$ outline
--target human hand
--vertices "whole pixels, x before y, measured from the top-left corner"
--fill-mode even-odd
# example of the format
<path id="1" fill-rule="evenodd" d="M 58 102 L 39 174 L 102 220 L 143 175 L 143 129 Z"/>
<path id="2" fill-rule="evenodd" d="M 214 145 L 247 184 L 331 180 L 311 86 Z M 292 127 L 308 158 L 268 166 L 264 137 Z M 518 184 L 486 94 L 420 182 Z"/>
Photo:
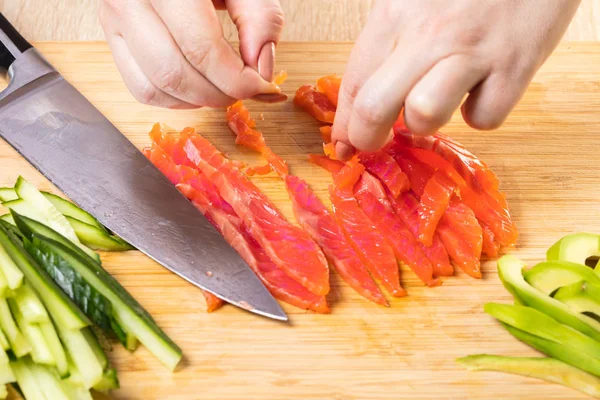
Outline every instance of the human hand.
<path id="1" fill-rule="evenodd" d="M 383 147 L 391 137 L 391 128 L 403 108 L 405 124 L 413 133 L 423 135 L 432 134 L 449 121 L 453 113 L 469 94 L 461 109 L 463 117 L 472 128 L 487 130 L 499 127 L 523 94 L 535 73 L 557 45 L 579 5 L 579 0 L 444 0 L 403 1 L 399 0 L 377 0 L 367 23 L 356 43 L 342 81 L 332 135 L 338 157 L 344 159 L 349 157 L 355 149 L 373 151 Z"/>
<path id="2" fill-rule="evenodd" d="M 275 49 L 283 28 L 283 14 L 278 0 L 257 0 L 250 2 L 243 0 L 176 0 L 103 0 L 101 4 L 101 22 L 118 69 L 129 89 L 137 100 L 146 104 L 172 108 L 196 108 L 204 106 L 218 107 L 230 105 L 238 99 L 246 99 L 260 94 L 279 93 L 279 88 L 271 82 L 274 67 Z M 241 58 L 225 39 L 215 8 L 227 9 L 239 32 Z"/>

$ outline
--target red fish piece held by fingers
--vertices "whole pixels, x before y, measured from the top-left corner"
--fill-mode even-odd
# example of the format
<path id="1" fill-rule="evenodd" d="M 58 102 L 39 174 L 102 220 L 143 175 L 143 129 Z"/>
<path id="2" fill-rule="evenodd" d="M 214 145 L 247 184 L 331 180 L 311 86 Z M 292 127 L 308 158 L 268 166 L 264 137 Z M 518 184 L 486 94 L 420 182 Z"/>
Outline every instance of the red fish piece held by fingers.
<path id="1" fill-rule="evenodd" d="M 335 116 L 336 108 L 327 97 L 326 95 L 316 90 L 314 86 L 310 85 L 306 85 L 299 88 L 296 93 L 294 100 L 295 105 L 303 109 L 316 119 L 319 121 L 326 123 L 333 124 Z"/>
<path id="2" fill-rule="evenodd" d="M 482 233 L 482 229 L 477 220 L 472 210 L 458 199 L 454 198 L 451 202 L 446 212 L 440 221 L 438 228 L 438 232 L 453 262 L 469 275 L 478 279 L 482 277 L 480 266 L 480 260 L 483 240 Z"/>
<path id="3" fill-rule="evenodd" d="M 377 152 L 365 153 L 361 153 L 359 156 L 359 160 L 371 174 L 380 179 L 394 197 L 398 197 L 402 193 L 410 189 L 410 183 L 408 177 L 402 170 L 394 158 L 382 150 Z"/>
<path id="4" fill-rule="evenodd" d="M 318 313 L 330 313 L 325 297 L 315 295 L 287 275 L 273 263 L 264 250 L 254 239 L 245 227 L 241 219 L 236 214 L 232 215 L 213 205 L 209 198 L 200 191 L 195 190 L 192 186 L 185 184 L 179 184 L 178 189 L 191 200 L 200 211 L 210 216 L 215 221 L 217 228 L 225 238 L 239 254 L 261 280 L 265 286 L 275 298 L 302 309 L 314 311 Z"/>
<path id="5" fill-rule="evenodd" d="M 322 93 L 324 93 L 331 103 L 337 108 L 338 102 L 338 97 L 341 84 L 341 77 L 334 75 L 330 75 L 319 78 L 317 82 L 317 90 Z"/>
<path id="6" fill-rule="evenodd" d="M 418 214 L 419 200 L 411 192 L 407 192 L 400 195 L 398 199 L 390 199 L 391 204 L 394 211 L 402 220 L 412 233 L 415 240 L 418 236 Z M 452 276 L 454 273 L 448 254 L 438 234 L 434 233 L 432 245 L 428 247 L 419 242 L 420 247 L 432 264 L 434 276 Z"/>
<path id="7" fill-rule="evenodd" d="M 233 207 L 253 236 L 266 251 L 275 264 L 290 276 L 314 293 L 320 296 L 326 295 L 329 290 L 329 273 L 327 261 L 321 250 L 306 232 L 288 222 L 275 207 L 271 201 L 242 173 L 235 167 L 209 142 L 198 134 L 192 135 L 182 135 L 182 144 L 188 157 L 217 187 L 222 197 Z"/>
<path id="8" fill-rule="evenodd" d="M 331 140 L 332 129 L 330 125 L 326 125 L 319 128 L 322 138 L 322 139 L 325 144 L 330 143 L 331 143 L 332 138 Z"/>
<path id="9" fill-rule="evenodd" d="M 418 212 L 419 219 L 418 240 L 426 246 L 431 246 L 433 241 L 433 236 L 440 220 L 446 211 L 455 189 L 455 184 L 445 177 L 440 171 L 436 171 L 425 186 L 423 194 L 421 197 Z"/>
<path id="10" fill-rule="evenodd" d="M 293 204 L 294 213 L 299 223 L 313 238 L 320 246 L 341 277 L 355 290 L 364 297 L 376 303 L 387 306 L 387 302 L 366 269 L 357 253 L 348 242 L 342 230 L 322 203 L 303 180 L 292 175 L 288 175 L 285 179 L 288 192 Z"/>

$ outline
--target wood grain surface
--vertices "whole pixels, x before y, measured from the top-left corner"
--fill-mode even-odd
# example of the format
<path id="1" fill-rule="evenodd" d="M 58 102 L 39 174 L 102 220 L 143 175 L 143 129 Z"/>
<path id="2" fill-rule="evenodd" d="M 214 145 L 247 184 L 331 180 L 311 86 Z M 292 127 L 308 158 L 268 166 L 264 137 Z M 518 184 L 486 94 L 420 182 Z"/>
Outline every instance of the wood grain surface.
<path id="1" fill-rule="evenodd" d="M 0 10 L 31 41 L 51 40 L 61 41 L 104 40 L 97 16 L 99 0 L 0 0 Z M 287 41 L 354 41 L 367 20 L 373 0 L 280 0 L 286 16 L 286 27 L 282 38 Z M 582 0 L 582 4 L 565 37 L 569 41 L 600 41 L 600 0 Z M 237 34 L 235 29 L 224 12 L 219 12 L 224 25 L 225 36 L 230 40 L 235 40 Z M 538 0 L 541 7 L 546 0 Z"/>
<path id="2" fill-rule="evenodd" d="M 583 399 L 577 392 L 532 379 L 489 372 L 469 372 L 456 365 L 455 358 L 479 352 L 503 355 L 536 355 L 535 351 L 514 339 L 481 309 L 486 301 L 510 302 L 510 297 L 499 282 L 494 261 L 483 263 L 484 279 L 478 281 L 459 273 L 436 289 L 424 288 L 411 271 L 402 270 L 402 281 L 410 295 L 404 299 L 390 299 L 391 308 L 380 307 L 361 298 L 333 272 L 330 299 L 333 311 L 331 315 L 313 315 L 285 305 L 290 323 L 277 323 L 228 306 L 211 315 L 204 312 L 205 303 L 199 290 L 137 252 L 103 255 L 105 267 L 153 314 L 161 327 L 182 347 L 186 359 L 178 372 L 170 374 L 142 347 L 131 355 L 117 345 L 109 356 L 119 371 L 121 389 L 114 393 L 114 399 L 206 399 L 225 400 L 254 399 L 336 399 L 340 400 L 391 399 Z M 456 116 L 445 130 L 493 167 L 498 176 L 521 234 L 513 253 L 530 263 L 543 259 L 545 250 L 560 236 L 575 231 L 600 232 L 599 206 L 598 143 L 600 128 L 600 44 L 561 45 L 535 78 L 527 94 L 501 130 L 487 133 L 474 133 Z M 139 105 L 125 89 L 104 43 L 42 43 L 38 49 L 124 133 L 140 148 L 149 144 L 147 133 L 157 120 L 178 129 L 192 125 L 233 158 L 259 164 L 264 161 L 235 146 L 221 110 L 173 111 Z M 316 122 L 288 102 L 276 105 L 248 104 L 255 116 L 264 115 L 258 124 L 272 148 L 290 163 L 291 172 L 306 179 L 325 202 L 330 178 L 324 171 L 308 163 L 305 154 L 322 150 Z M 298 87 L 330 72 L 342 73 L 351 44 L 282 43 L 278 67 L 287 70 L 290 77 L 282 89 L 291 94 Z M 0 186 L 11 185 L 20 174 L 43 189 L 57 190 L 5 143 L 0 141 Z M 288 217 L 292 218 L 290 203 L 282 183 L 272 175 L 253 179 Z"/>

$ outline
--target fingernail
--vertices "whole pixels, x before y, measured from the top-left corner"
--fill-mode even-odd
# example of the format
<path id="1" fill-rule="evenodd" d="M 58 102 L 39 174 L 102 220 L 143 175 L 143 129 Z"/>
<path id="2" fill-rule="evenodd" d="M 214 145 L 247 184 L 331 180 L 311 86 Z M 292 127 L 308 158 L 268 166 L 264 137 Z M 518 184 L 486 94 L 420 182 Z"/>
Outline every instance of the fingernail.
<path id="1" fill-rule="evenodd" d="M 336 157 L 340 160 L 344 161 L 349 159 L 354 153 L 355 149 L 351 146 L 341 141 L 338 141 L 335 146 L 336 153 Z"/>
<path id="2" fill-rule="evenodd" d="M 267 42 L 262 48 L 258 58 L 258 72 L 265 81 L 271 82 L 273 78 L 274 67 L 275 59 L 275 44 L 272 42 Z"/>

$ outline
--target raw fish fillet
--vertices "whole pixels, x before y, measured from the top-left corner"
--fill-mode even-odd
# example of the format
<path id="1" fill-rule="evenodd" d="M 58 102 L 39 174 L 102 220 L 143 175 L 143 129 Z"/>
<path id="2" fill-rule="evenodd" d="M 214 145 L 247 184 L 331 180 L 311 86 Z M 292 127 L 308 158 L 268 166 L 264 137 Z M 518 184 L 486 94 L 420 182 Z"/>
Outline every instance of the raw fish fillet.
<path id="1" fill-rule="evenodd" d="M 306 85 L 299 88 L 296 93 L 294 100 L 294 104 L 303 109 L 316 119 L 322 122 L 332 124 L 334 120 L 336 108 L 327 97 L 326 95 L 316 90 L 314 86 Z"/>

